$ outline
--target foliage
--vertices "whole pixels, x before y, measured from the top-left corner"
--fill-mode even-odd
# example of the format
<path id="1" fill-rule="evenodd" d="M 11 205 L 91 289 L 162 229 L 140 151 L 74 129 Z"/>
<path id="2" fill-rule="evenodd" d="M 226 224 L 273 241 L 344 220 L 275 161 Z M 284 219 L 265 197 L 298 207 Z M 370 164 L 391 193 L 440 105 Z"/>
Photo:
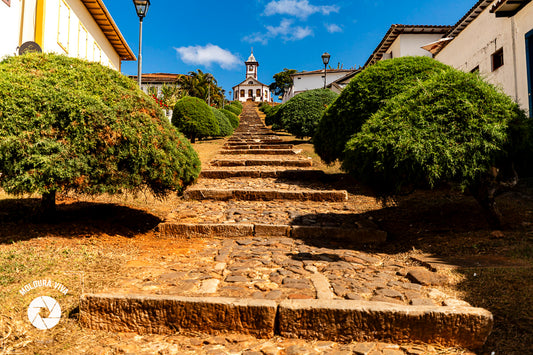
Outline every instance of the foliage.
<path id="1" fill-rule="evenodd" d="M 192 71 L 185 75 L 181 76 L 179 80 L 179 84 L 182 90 L 189 96 L 200 98 L 206 102 L 210 101 L 213 106 L 221 107 L 224 99 L 224 94 L 222 88 L 217 85 L 217 82 L 213 75 L 209 73 L 205 73 L 198 68 L 197 71 Z"/>
<path id="2" fill-rule="evenodd" d="M 189 96 L 181 99 L 177 102 L 174 108 L 171 122 L 175 126 L 182 132 L 194 143 L 196 139 L 210 136 L 213 137 L 219 135 L 219 126 L 214 114 L 210 107 L 202 100 L 198 98 Z"/>
<path id="3" fill-rule="evenodd" d="M 269 85 L 269 89 L 275 96 L 284 95 L 293 84 L 292 78 L 290 76 L 291 74 L 295 74 L 298 70 L 284 68 L 282 72 L 276 73 L 273 77 L 275 81 Z"/>
<path id="4" fill-rule="evenodd" d="M 236 105 L 232 103 L 233 104 L 225 105 L 224 109 L 229 111 L 233 113 L 237 116 L 239 116 L 242 111 L 242 108 L 240 108 Z"/>
<path id="5" fill-rule="evenodd" d="M 240 123 L 239 117 L 232 112 L 226 109 L 220 109 L 219 111 L 223 113 L 228 119 L 230 123 L 233 128 L 237 128 L 239 125 L 239 121 Z M 227 107 L 229 106 L 224 106 Z"/>
<path id="6" fill-rule="evenodd" d="M 211 107 L 213 108 L 211 108 L 218 122 L 219 128 L 219 136 L 223 137 L 232 135 L 233 131 L 233 127 L 230 122 L 227 116 L 218 109 Z"/>
<path id="7" fill-rule="evenodd" d="M 531 152 L 528 146 L 531 128 L 531 121 L 512 99 L 482 80 L 480 76 L 451 69 L 433 76 L 423 82 L 419 82 L 409 90 L 389 100 L 388 104 L 371 117 L 362 127 L 360 132 L 348 142 L 342 167 L 358 178 L 371 184 L 386 196 L 417 186 L 435 187 L 442 183 L 451 183 L 458 186 L 463 190 L 468 188 L 483 206 L 495 196 L 487 196 L 488 188 L 495 186 L 496 181 L 505 178 L 504 173 L 512 170 L 510 165 L 522 154 Z"/>
<path id="8" fill-rule="evenodd" d="M 381 61 L 365 69 L 353 78 L 334 103 L 328 108 L 319 122 L 314 141 L 315 152 L 327 163 L 331 163 L 338 159 L 342 161 L 345 145 L 352 135 L 358 132 L 363 123 L 374 113 L 384 106 L 387 100 L 406 90 L 418 80 L 424 80 L 432 74 L 450 68 L 437 61 L 427 57 L 403 57 L 395 59 Z"/>
<path id="9" fill-rule="evenodd" d="M 298 138 L 309 137 L 313 137 L 319 121 L 326 109 L 339 95 L 328 89 L 316 89 L 303 92 L 295 96 L 283 105 L 283 108 L 280 112 L 281 127 L 288 132 L 294 135 Z"/>
<path id="10" fill-rule="evenodd" d="M 274 130 L 280 130 L 282 126 L 281 125 L 281 113 L 280 111 L 284 105 L 284 104 L 280 105 L 272 106 L 269 108 L 265 108 L 265 124 L 268 126 L 272 126 L 273 131 Z"/>
<path id="11" fill-rule="evenodd" d="M 197 178 L 200 168 L 199 159 L 187 140 L 170 125 L 153 99 L 138 89 L 135 82 L 115 71 L 98 64 L 58 55 L 34 53 L 5 59 L 0 64 L 0 186 L 9 194 L 40 193 L 52 209 L 55 205 L 55 193 L 71 191 L 88 194 L 118 193 L 124 190 L 137 191 L 145 186 L 160 197 L 172 190 L 180 191 Z"/>
<path id="12" fill-rule="evenodd" d="M 237 106 L 242 112 L 243 106 L 243 105 L 240 101 L 236 100 L 234 101 L 233 101 L 229 104 Z"/>

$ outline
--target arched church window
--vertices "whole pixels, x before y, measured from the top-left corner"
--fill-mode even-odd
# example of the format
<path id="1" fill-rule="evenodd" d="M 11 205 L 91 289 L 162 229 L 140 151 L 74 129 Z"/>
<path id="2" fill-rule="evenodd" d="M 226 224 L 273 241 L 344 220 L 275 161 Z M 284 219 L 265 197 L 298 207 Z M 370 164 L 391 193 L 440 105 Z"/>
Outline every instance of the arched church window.
<path id="1" fill-rule="evenodd" d="M 248 97 L 253 97 L 253 90 L 251 89 L 249 89 L 248 93 Z"/>
<path id="2" fill-rule="evenodd" d="M 254 69 L 254 67 L 253 66 L 249 66 L 249 71 L 253 71 Z"/>
<path id="3" fill-rule="evenodd" d="M 249 85 L 253 85 L 253 81 L 249 81 L 248 83 Z"/>
<path id="4" fill-rule="evenodd" d="M 261 89 L 257 89 L 256 92 L 256 96 L 261 96 Z"/>
<path id="5" fill-rule="evenodd" d="M 240 97 L 245 97 L 245 90 L 243 89 L 241 90 L 240 91 Z"/>

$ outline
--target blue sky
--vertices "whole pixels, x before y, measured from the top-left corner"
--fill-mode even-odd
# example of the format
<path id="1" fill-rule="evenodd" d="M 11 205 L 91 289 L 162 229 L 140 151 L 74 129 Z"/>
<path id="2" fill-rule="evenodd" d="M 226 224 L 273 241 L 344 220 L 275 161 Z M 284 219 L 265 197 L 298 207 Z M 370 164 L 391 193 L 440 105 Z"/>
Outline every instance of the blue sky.
<path id="1" fill-rule="evenodd" d="M 176 73 L 186 73 L 198 69 L 212 73 L 226 92 L 244 79 L 245 67 L 243 63 L 248 57 L 252 47 L 259 64 L 259 80 L 268 85 L 273 81 L 272 76 L 286 68 L 301 70 L 314 70 L 322 68 L 321 54 L 326 51 L 331 54 L 330 66 L 336 67 L 339 62 L 345 68 L 362 66 L 382 39 L 391 24 L 442 25 L 453 25 L 475 4 L 476 0 L 456 0 L 451 2 L 410 0 L 399 1 L 369 0 L 350 1 L 346 0 L 255 0 L 235 1 L 213 0 L 193 1 L 153 0 L 143 24 L 143 73 L 163 72 Z M 138 41 L 139 21 L 131 0 L 106 0 L 105 4 L 133 51 L 138 54 Z M 122 69 L 123 74 L 137 74 L 137 62 L 123 62 Z"/>

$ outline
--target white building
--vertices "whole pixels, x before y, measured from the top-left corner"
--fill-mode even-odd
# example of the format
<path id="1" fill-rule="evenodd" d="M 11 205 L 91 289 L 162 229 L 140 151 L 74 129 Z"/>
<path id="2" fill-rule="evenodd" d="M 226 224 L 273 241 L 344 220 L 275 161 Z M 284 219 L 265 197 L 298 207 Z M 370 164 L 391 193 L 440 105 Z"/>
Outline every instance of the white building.
<path id="1" fill-rule="evenodd" d="M 532 87 L 533 83 L 533 4 L 528 0 L 500 0 L 496 1 L 480 0 L 450 31 L 446 36 L 454 38 L 441 48 L 437 48 L 435 52 L 435 59 L 464 71 L 477 71 L 490 82 L 500 87 L 524 109 L 533 117 Z"/>
<path id="2" fill-rule="evenodd" d="M 365 66 L 373 64 L 379 60 L 405 56 L 420 55 L 431 56 L 445 64 L 467 72 L 478 72 L 490 82 L 500 87 L 533 117 L 533 3 L 529 0 L 480 0 L 453 26 L 417 26 L 393 25 L 368 60 Z"/>
<path id="3" fill-rule="evenodd" d="M 0 58 L 11 55 L 16 55 L 28 47 L 33 50 L 40 49 L 45 52 L 52 52 L 97 62 L 120 71 L 122 60 L 136 60 L 135 56 L 106 8 L 102 0 L 0 0 L 0 32 L 2 36 L 0 43 Z"/>
<path id="4" fill-rule="evenodd" d="M 307 71 L 303 71 L 290 75 L 292 79 L 293 84 L 285 94 L 282 99 L 282 102 L 285 103 L 297 94 L 310 90 L 324 88 L 324 79 L 326 79 L 326 86 L 331 86 L 334 82 L 339 82 L 335 87 L 343 88 L 346 84 L 342 84 L 342 79 L 348 76 L 351 78 L 356 70 L 352 69 L 327 69 L 326 78 L 324 78 L 324 70 Z"/>
<path id="5" fill-rule="evenodd" d="M 161 94 L 163 86 L 177 86 L 180 78 L 183 74 L 165 73 L 143 73 L 141 79 L 141 88 L 144 92 L 148 93 L 149 89 L 156 89 L 158 94 Z M 137 75 L 130 75 L 129 77 L 133 80 L 137 82 Z"/>
<path id="6" fill-rule="evenodd" d="M 365 64 L 365 67 L 374 64 L 380 60 L 409 56 L 424 56 L 433 57 L 432 53 L 421 47 L 430 43 L 435 42 L 443 38 L 450 30 L 453 26 L 431 26 L 394 24 L 389 29 L 384 37 Z"/>
<path id="7" fill-rule="evenodd" d="M 255 58 L 252 51 L 251 55 L 245 63 L 246 67 L 246 79 L 239 84 L 233 87 L 233 100 L 237 100 L 243 102 L 249 101 L 260 102 L 272 102 L 269 86 L 265 85 L 258 81 L 258 68 L 259 64 Z"/>

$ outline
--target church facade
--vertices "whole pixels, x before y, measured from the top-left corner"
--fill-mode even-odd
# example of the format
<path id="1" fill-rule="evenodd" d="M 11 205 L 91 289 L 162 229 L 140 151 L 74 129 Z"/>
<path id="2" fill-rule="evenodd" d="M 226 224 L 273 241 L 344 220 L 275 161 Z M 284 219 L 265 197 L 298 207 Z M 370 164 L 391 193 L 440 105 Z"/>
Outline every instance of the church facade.
<path id="1" fill-rule="evenodd" d="M 243 102 L 249 101 L 258 102 L 272 102 L 270 90 L 268 86 L 258 81 L 258 68 L 259 64 L 255 58 L 253 52 L 245 63 L 246 67 L 246 79 L 239 84 L 233 87 L 233 100 L 237 100 Z"/>

